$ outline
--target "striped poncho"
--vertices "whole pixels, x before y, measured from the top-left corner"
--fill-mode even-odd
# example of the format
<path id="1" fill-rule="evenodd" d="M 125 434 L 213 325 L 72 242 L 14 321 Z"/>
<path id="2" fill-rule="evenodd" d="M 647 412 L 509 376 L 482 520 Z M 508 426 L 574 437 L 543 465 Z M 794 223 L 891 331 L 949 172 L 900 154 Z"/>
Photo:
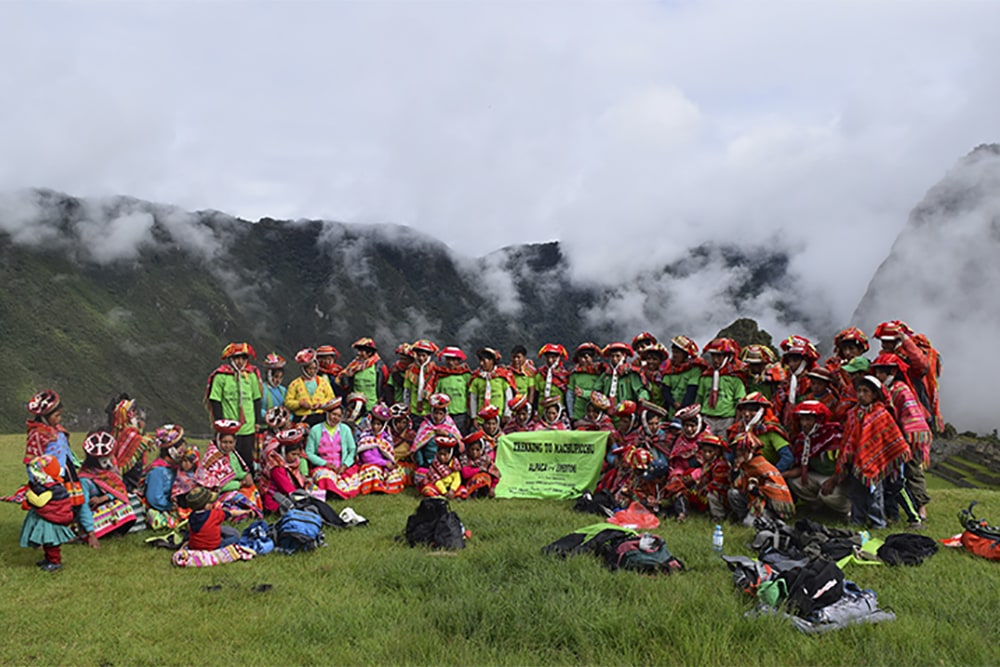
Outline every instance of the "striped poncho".
<path id="1" fill-rule="evenodd" d="M 880 401 L 867 406 L 859 406 L 848 410 L 841 450 L 836 465 L 836 473 L 842 477 L 849 472 L 867 485 L 879 483 L 897 462 L 902 462 L 910 459 L 910 449 L 904 437 L 892 416 Z"/>

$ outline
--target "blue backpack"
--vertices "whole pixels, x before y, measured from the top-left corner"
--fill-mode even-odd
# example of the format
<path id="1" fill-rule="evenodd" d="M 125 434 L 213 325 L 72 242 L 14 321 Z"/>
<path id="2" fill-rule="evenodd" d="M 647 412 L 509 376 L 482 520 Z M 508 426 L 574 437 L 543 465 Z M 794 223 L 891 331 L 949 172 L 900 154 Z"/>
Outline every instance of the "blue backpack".
<path id="1" fill-rule="evenodd" d="M 251 549 L 258 555 L 265 555 L 274 550 L 275 546 L 274 540 L 271 536 L 268 524 L 262 520 L 255 521 L 243 531 L 238 544 L 245 546 Z"/>
<path id="2" fill-rule="evenodd" d="M 316 512 L 298 509 L 289 509 L 276 524 L 274 529 L 275 539 L 275 550 L 287 554 L 291 554 L 300 551 L 309 551 L 325 544 L 321 517 Z"/>

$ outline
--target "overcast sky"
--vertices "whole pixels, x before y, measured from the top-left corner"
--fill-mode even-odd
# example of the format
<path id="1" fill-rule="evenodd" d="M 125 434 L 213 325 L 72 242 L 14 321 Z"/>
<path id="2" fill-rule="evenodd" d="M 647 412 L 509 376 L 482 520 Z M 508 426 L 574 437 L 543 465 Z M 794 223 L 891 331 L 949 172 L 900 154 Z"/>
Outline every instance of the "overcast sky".
<path id="1" fill-rule="evenodd" d="M 560 239 L 583 277 L 630 270 L 636 260 L 669 260 L 697 241 L 779 238 L 802 249 L 795 262 L 816 282 L 844 281 L 831 297 L 835 313 L 848 316 L 912 208 L 958 159 L 979 143 L 999 141 L 1000 2 L 699 1 L 485 2 L 18 2 L 0 1 L 0 189 L 41 185 L 81 196 L 126 194 L 194 209 L 213 208 L 254 220 L 262 216 L 404 223 L 436 236 L 463 254 L 480 255 L 507 244 Z"/>

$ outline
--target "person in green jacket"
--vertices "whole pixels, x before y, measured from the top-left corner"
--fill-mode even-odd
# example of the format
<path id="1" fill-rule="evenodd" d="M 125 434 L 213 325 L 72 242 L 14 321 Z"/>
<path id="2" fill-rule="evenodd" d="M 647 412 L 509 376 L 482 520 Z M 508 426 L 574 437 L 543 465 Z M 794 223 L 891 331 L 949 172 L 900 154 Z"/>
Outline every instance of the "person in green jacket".
<path id="1" fill-rule="evenodd" d="M 567 412 L 572 424 L 585 418 L 592 391 L 600 391 L 600 387 L 605 368 L 600 361 L 602 354 L 601 348 L 593 342 L 584 342 L 577 347 L 573 357 L 574 367 L 570 372 L 566 395 L 566 404 Z"/>
<path id="2" fill-rule="evenodd" d="M 356 357 L 337 375 L 337 382 L 348 394 L 357 392 L 365 395 L 367 406 L 373 406 L 382 401 L 389 402 L 393 397 L 386 389 L 386 382 L 388 378 L 388 370 L 379 356 L 375 342 L 369 337 L 362 337 L 354 342 L 352 346 L 356 352 Z"/>
<path id="3" fill-rule="evenodd" d="M 736 414 L 736 405 L 746 394 L 743 376 L 745 367 L 738 357 L 740 351 L 739 346 L 735 341 L 729 338 L 720 337 L 712 340 L 704 347 L 710 358 L 710 366 L 703 371 L 699 379 L 698 390 L 696 401 L 702 405 L 701 414 L 714 434 L 723 434 L 734 421 Z"/>
<path id="4" fill-rule="evenodd" d="M 468 409 L 471 420 L 478 412 L 488 405 L 495 405 L 504 417 L 503 422 L 509 417 L 510 413 L 508 402 L 514 395 L 516 384 L 514 377 L 508 369 L 498 366 L 501 356 L 499 352 L 492 348 L 484 347 L 477 350 L 477 357 L 479 361 L 479 366 L 474 373 L 469 384 L 468 397 Z"/>
<path id="5" fill-rule="evenodd" d="M 649 400 L 649 393 L 647 388 L 643 383 L 642 376 L 629 364 L 629 360 L 633 354 L 633 350 L 628 344 L 621 342 L 613 342 L 604 348 L 603 353 L 607 361 L 607 366 L 602 377 L 600 391 L 608 397 L 613 407 L 618 403 L 627 400 L 637 402 L 641 400 Z"/>
<path id="6" fill-rule="evenodd" d="M 679 334 L 670 340 L 670 356 L 663 368 L 661 380 L 663 388 L 663 403 L 668 412 L 667 420 L 671 419 L 677 410 L 692 404 L 696 401 L 700 377 L 707 365 L 699 355 L 698 345 L 689 337 Z"/>
<path id="7" fill-rule="evenodd" d="M 527 357 L 527 349 L 522 345 L 515 345 L 511 351 L 511 362 L 507 367 L 514 377 L 515 383 L 515 393 L 520 393 L 528 396 L 529 402 L 534 405 L 535 401 L 535 377 L 537 372 L 533 363 Z"/>
<path id="8" fill-rule="evenodd" d="M 468 414 L 468 394 L 471 371 L 466 362 L 466 355 L 459 347 L 450 346 L 442 349 L 438 355 L 444 366 L 437 366 L 437 376 L 436 391 L 447 395 L 451 398 L 448 408 L 448 412 L 461 433 L 465 435 L 469 432 L 470 424 L 470 418 Z"/>

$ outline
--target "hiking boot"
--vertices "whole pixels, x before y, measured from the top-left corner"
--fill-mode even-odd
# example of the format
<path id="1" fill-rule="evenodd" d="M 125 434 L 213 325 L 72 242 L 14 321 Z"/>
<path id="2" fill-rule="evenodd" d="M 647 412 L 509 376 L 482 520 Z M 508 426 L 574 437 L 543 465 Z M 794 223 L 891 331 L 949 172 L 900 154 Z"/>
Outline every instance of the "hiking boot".
<path id="1" fill-rule="evenodd" d="M 54 563 L 47 561 L 43 561 L 39 566 L 40 569 L 47 572 L 54 572 L 59 570 L 62 568 L 62 564 Z"/>

